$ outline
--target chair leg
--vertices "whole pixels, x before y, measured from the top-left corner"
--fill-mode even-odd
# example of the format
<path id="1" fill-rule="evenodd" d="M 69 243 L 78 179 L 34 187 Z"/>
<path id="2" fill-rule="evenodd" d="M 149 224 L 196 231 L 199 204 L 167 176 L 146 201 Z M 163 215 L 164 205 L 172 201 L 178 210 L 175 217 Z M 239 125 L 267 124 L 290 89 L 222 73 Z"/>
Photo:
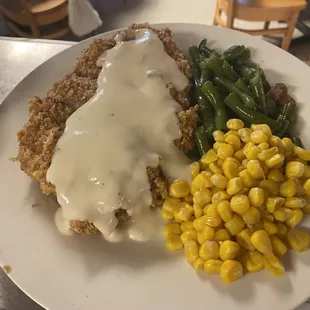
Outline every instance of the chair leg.
<path id="1" fill-rule="evenodd" d="M 234 2 L 236 1 L 232 0 L 229 0 L 228 3 L 227 21 L 227 28 L 233 28 L 234 22 Z"/>
<path id="2" fill-rule="evenodd" d="M 300 13 L 300 11 L 296 11 L 292 16 L 291 20 L 288 23 L 288 29 L 286 34 L 282 41 L 281 48 L 287 51 L 289 49 L 292 39 L 294 30 L 296 26 L 297 21 Z"/>
<path id="3" fill-rule="evenodd" d="M 270 21 L 268 21 L 264 23 L 264 30 L 268 30 L 270 25 Z"/>

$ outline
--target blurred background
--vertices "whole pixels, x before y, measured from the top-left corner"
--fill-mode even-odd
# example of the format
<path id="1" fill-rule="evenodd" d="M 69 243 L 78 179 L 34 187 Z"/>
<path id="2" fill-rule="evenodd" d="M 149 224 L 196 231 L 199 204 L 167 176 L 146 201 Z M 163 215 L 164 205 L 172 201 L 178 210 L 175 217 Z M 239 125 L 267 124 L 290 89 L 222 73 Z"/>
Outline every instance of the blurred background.
<path id="1" fill-rule="evenodd" d="M 278 45 L 306 61 L 310 60 L 310 31 L 307 24 L 310 19 L 310 4 L 308 5 L 306 0 L 178 0 L 0 0 L 0 36 L 4 36 L 79 41 L 93 35 L 117 28 L 124 27 L 133 22 L 143 22 L 147 21 L 151 23 L 166 22 L 185 22 L 190 23 L 215 24 L 230 28 L 236 28 L 255 35 L 263 36 L 273 43 Z"/>

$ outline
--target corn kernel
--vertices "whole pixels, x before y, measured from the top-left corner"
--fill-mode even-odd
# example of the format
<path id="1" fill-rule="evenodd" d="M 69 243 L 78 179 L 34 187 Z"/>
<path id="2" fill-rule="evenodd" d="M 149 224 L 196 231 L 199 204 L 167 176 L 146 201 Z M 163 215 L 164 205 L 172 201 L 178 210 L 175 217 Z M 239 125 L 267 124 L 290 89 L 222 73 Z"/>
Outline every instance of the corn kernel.
<path id="1" fill-rule="evenodd" d="M 182 242 L 184 245 L 189 241 L 193 241 L 197 242 L 197 233 L 195 229 L 190 229 L 192 230 L 187 230 L 182 233 L 180 237 Z"/>
<path id="2" fill-rule="evenodd" d="M 250 209 L 250 205 L 248 197 L 245 195 L 236 195 L 231 198 L 231 200 L 230 205 L 232 210 L 237 213 L 242 214 L 246 213 Z"/>
<path id="3" fill-rule="evenodd" d="M 267 177 L 270 180 L 272 180 L 276 182 L 282 182 L 284 181 L 284 177 L 280 170 L 278 169 L 273 169 L 268 172 Z"/>
<path id="4" fill-rule="evenodd" d="M 212 197 L 213 196 L 217 193 L 222 191 L 223 190 L 217 187 L 212 187 L 211 190 Z"/>
<path id="5" fill-rule="evenodd" d="M 213 174 L 223 174 L 223 170 L 222 169 L 216 162 L 213 162 L 209 164 L 209 168 Z"/>
<path id="6" fill-rule="evenodd" d="M 187 260 L 188 261 L 192 263 L 199 258 L 198 250 L 198 246 L 196 242 L 194 241 L 188 241 L 184 246 L 185 256 Z"/>
<path id="7" fill-rule="evenodd" d="M 258 209 L 254 207 L 250 207 L 249 211 L 242 215 L 242 218 L 247 225 L 253 225 L 259 222 L 261 217 L 260 213 Z"/>
<path id="8" fill-rule="evenodd" d="M 301 159 L 306 161 L 310 161 L 310 152 L 300 147 L 296 146 L 295 145 L 293 150 L 295 155 L 296 155 Z"/>
<path id="9" fill-rule="evenodd" d="M 199 206 L 202 207 L 206 206 L 210 201 L 211 199 L 211 191 L 208 189 L 203 189 L 205 190 L 198 191 L 194 193 L 193 200 L 194 204 Z"/>
<path id="10" fill-rule="evenodd" d="M 225 142 L 228 144 L 232 145 L 235 151 L 239 150 L 241 146 L 241 142 L 238 136 L 234 135 L 228 135 L 230 136 L 226 137 Z"/>
<path id="11" fill-rule="evenodd" d="M 213 149 L 210 149 L 206 154 L 202 156 L 201 160 L 200 160 L 203 164 L 208 165 L 212 162 L 215 162 L 218 158 L 217 154 L 215 153 Z"/>
<path id="12" fill-rule="evenodd" d="M 201 258 L 198 258 L 198 259 L 194 261 L 193 266 L 193 267 L 196 271 L 200 271 L 204 270 L 204 265 L 205 261 Z"/>
<path id="13" fill-rule="evenodd" d="M 206 224 L 207 225 L 211 226 L 212 227 L 216 227 L 220 225 L 222 221 L 221 217 L 219 215 L 217 216 L 207 216 L 208 218 Z"/>
<path id="14" fill-rule="evenodd" d="M 238 136 L 238 131 L 236 130 L 229 130 L 228 132 L 224 134 L 225 140 L 228 136 L 233 135 Z"/>
<path id="15" fill-rule="evenodd" d="M 264 202 L 264 191 L 260 188 L 256 187 L 252 187 L 254 188 L 251 188 L 248 194 L 248 197 L 251 205 L 255 207 L 260 207 Z"/>
<path id="16" fill-rule="evenodd" d="M 199 174 L 200 170 L 200 164 L 197 162 L 193 162 L 191 165 L 191 175 L 193 179 Z"/>
<path id="17" fill-rule="evenodd" d="M 279 277 L 283 276 L 285 272 L 285 268 L 283 264 L 280 260 L 280 259 L 275 256 L 275 255 L 271 253 L 269 254 L 264 256 L 264 264 L 266 269 L 271 272 L 274 276 Z"/>
<path id="18" fill-rule="evenodd" d="M 286 237 L 288 230 L 285 224 L 278 222 L 276 224 L 278 228 L 278 231 L 277 236 L 280 238 L 284 239 Z"/>
<path id="19" fill-rule="evenodd" d="M 256 186 L 257 184 L 257 183 L 256 179 L 254 179 L 247 169 L 243 170 L 244 171 L 239 172 L 239 177 L 240 177 L 243 184 L 246 188 L 250 188 Z"/>
<path id="20" fill-rule="evenodd" d="M 187 196 L 183 198 L 183 202 L 185 202 L 191 205 L 193 204 L 193 197 L 190 195 Z"/>
<path id="21" fill-rule="evenodd" d="M 307 201 L 304 199 L 296 197 L 289 197 L 291 198 L 286 198 L 285 203 L 284 202 L 285 207 L 293 209 L 299 209 L 305 207 L 307 205 Z"/>
<path id="22" fill-rule="evenodd" d="M 267 200 L 266 204 L 266 208 L 269 213 L 273 213 L 279 208 L 283 206 L 285 202 L 285 199 L 282 197 L 269 197 Z"/>
<path id="23" fill-rule="evenodd" d="M 269 149 L 269 144 L 267 142 L 263 142 L 258 145 L 258 146 L 260 150 L 260 151 L 264 151 L 268 149 Z"/>
<path id="24" fill-rule="evenodd" d="M 203 211 L 202 207 L 198 206 L 199 205 L 195 205 L 193 206 L 194 216 L 196 219 L 202 217 L 203 213 Z"/>
<path id="25" fill-rule="evenodd" d="M 213 259 L 217 259 L 219 256 L 219 246 L 218 242 L 214 241 L 204 241 L 201 246 L 199 251 L 199 255 L 202 259 L 206 260 Z"/>
<path id="26" fill-rule="evenodd" d="M 224 142 L 225 140 L 224 136 L 224 132 L 218 130 L 213 132 L 213 137 L 216 142 Z"/>
<path id="27" fill-rule="evenodd" d="M 161 214 L 163 218 L 164 219 L 170 221 L 168 220 L 173 220 L 174 218 L 174 213 L 167 211 L 166 211 L 162 209 L 161 210 Z"/>
<path id="28" fill-rule="evenodd" d="M 182 233 L 180 225 L 177 223 L 170 223 L 172 224 L 168 224 L 164 226 L 164 235 L 166 236 L 170 234 L 171 233 L 178 234 L 180 235 Z"/>
<path id="29" fill-rule="evenodd" d="M 203 227 L 206 225 L 207 220 L 207 216 L 205 215 L 203 216 L 202 216 L 198 218 L 197 218 L 193 221 L 193 225 L 196 231 L 199 232 L 197 231 L 202 231 Z"/>
<path id="30" fill-rule="evenodd" d="M 262 167 L 258 160 L 250 160 L 247 165 L 247 169 L 251 176 L 255 179 L 260 180 L 265 178 L 265 175 Z"/>
<path id="31" fill-rule="evenodd" d="M 295 161 L 291 161 L 287 163 L 285 170 L 286 176 L 289 178 L 299 178 L 303 176 L 305 169 L 304 163 L 303 165 L 302 163 Z"/>
<path id="32" fill-rule="evenodd" d="M 250 272 L 257 272 L 263 269 L 264 269 L 264 256 L 259 252 L 255 250 L 252 251 L 247 253 L 243 260 L 243 264 L 245 269 Z"/>
<path id="33" fill-rule="evenodd" d="M 281 240 L 277 237 L 273 235 L 274 236 L 270 236 L 271 244 L 272 244 L 273 254 L 279 257 L 283 256 L 287 252 L 287 248 L 285 244 L 284 244 L 282 240 Z"/>
<path id="34" fill-rule="evenodd" d="M 216 241 L 221 241 L 230 240 L 231 238 L 228 232 L 225 228 L 221 228 L 223 229 L 220 229 L 215 232 L 214 239 Z"/>
<path id="35" fill-rule="evenodd" d="M 222 242 L 220 246 L 219 251 L 220 258 L 224 261 L 228 260 L 233 259 L 239 254 L 240 247 L 237 243 L 230 240 L 226 240 Z"/>
<path id="36" fill-rule="evenodd" d="M 232 219 L 233 215 L 233 213 L 230 207 L 230 205 L 229 201 L 225 200 L 224 200 L 220 202 L 219 201 L 217 210 L 218 210 L 220 216 L 224 222 L 228 222 Z"/>
<path id="37" fill-rule="evenodd" d="M 267 134 L 266 136 L 262 130 L 256 130 L 258 131 L 253 131 L 250 136 L 252 142 L 256 144 L 261 144 L 259 143 L 267 142 L 268 140 Z"/>
<path id="38" fill-rule="evenodd" d="M 211 216 L 218 217 L 219 215 L 219 213 L 217 209 L 217 204 L 211 204 L 207 205 L 204 209 L 204 214 L 213 217 Z"/>
<path id="39" fill-rule="evenodd" d="M 211 179 L 212 184 L 217 187 L 223 189 L 225 189 L 227 186 L 228 181 L 226 177 L 220 174 L 215 173 L 217 174 L 212 175 L 210 179 Z"/>
<path id="40" fill-rule="evenodd" d="M 305 193 L 307 196 L 310 196 L 310 179 L 309 179 L 306 181 L 305 182 L 303 186 Z"/>
<path id="41" fill-rule="evenodd" d="M 305 170 L 303 176 L 305 178 L 310 178 L 310 166 L 305 166 Z"/>
<path id="42" fill-rule="evenodd" d="M 232 178 L 228 181 L 227 188 L 226 190 L 229 195 L 235 195 L 241 191 L 244 187 L 240 177 L 236 177 Z"/>
<path id="43" fill-rule="evenodd" d="M 189 196 L 189 187 L 188 183 L 184 180 L 180 180 L 171 184 L 169 190 L 169 195 L 175 198 L 182 198 L 187 196 L 188 194 Z"/>
<path id="44" fill-rule="evenodd" d="M 228 120 L 228 121 L 226 125 L 228 129 L 233 130 L 238 130 L 244 127 L 244 124 L 242 120 L 238 119 L 232 119 Z"/>
<path id="45" fill-rule="evenodd" d="M 257 230 L 252 234 L 251 239 L 252 244 L 257 250 L 263 254 L 268 254 L 272 253 L 272 247 L 270 239 L 266 231 L 262 230 Z"/>
<path id="46" fill-rule="evenodd" d="M 224 262 L 223 263 L 220 270 L 220 275 L 222 279 L 225 283 L 230 283 L 235 281 L 241 278 L 243 274 L 243 268 L 240 262 L 239 262 L 235 260 L 228 260 Z"/>
<path id="47" fill-rule="evenodd" d="M 225 143 L 223 142 L 215 142 L 213 145 L 213 149 L 217 154 L 220 145 Z"/>
<path id="48" fill-rule="evenodd" d="M 231 197 L 224 191 L 221 191 L 217 192 L 217 193 L 213 195 L 211 199 L 212 203 L 216 204 L 224 200 L 229 200 Z"/>
<path id="49" fill-rule="evenodd" d="M 266 165 L 270 168 L 277 168 L 281 167 L 284 161 L 285 157 L 281 154 L 277 154 L 265 160 Z"/>
<path id="50" fill-rule="evenodd" d="M 286 152 L 291 152 L 293 150 L 294 146 L 294 144 L 290 138 L 285 137 L 285 138 L 282 139 L 283 144 L 285 148 Z"/>
<path id="51" fill-rule="evenodd" d="M 233 178 L 238 176 L 239 174 L 239 165 L 234 162 L 228 161 L 228 162 L 225 160 L 222 166 L 222 168 L 226 178 L 229 180 Z"/>
<path id="52" fill-rule="evenodd" d="M 240 149 L 236 151 L 234 155 L 234 158 L 236 158 L 240 164 L 245 158 L 246 158 L 244 153 L 243 149 Z"/>
<path id="53" fill-rule="evenodd" d="M 232 157 L 234 153 L 234 149 L 232 145 L 228 144 L 221 143 L 218 149 L 218 150 L 217 154 L 219 158 L 224 159 L 229 158 L 227 157 Z"/>
<path id="54" fill-rule="evenodd" d="M 295 182 L 296 186 L 296 192 L 295 196 L 304 196 L 305 194 L 305 192 L 303 186 L 303 181 L 301 179 L 293 178 L 291 179 Z"/>
<path id="55" fill-rule="evenodd" d="M 292 197 L 296 194 L 297 190 L 297 186 L 295 182 L 293 180 L 289 179 L 289 180 L 281 184 L 279 188 L 279 192 L 282 197 L 286 197 L 287 198 Z"/>
<path id="56" fill-rule="evenodd" d="M 242 141 L 246 143 L 250 142 L 251 140 L 250 136 L 252 132 L 252 130 L 248 128 L 243 128 L 238 130 L 238 134 L 241 140 Z"/>
<path id="57" fill-rule="evenodd" d="M 278 233 L 278 229 L 276 225 L 275 223 L 274 225 L 274 223 L 270 221 L 265 220 L 263 221 L 264 229 L 269 236 L 274 235 Z"/>
<path id="58" fill-rule="evenodd" d="M 226 228 L 231 236 L 235 236 L 243 229 L 245 225 L 243 220 L 237 215 L 233 215 L 233 217 L 231 221 L 227 222 L 224 224 L 225 228 Z"/>
<path id="59" fill-rule="evenodd" d="M 224 160 L 223 159 L 219 159 L 215 162 L 221 167 L 222 167 Z"/>
<path id="60" fill-rule="evenodd" d="M 256 250 L 255 249 L 251 242 L 252 231 L 248 228 L 244 229 L 240 232 L 237 234 L 236 239 L 237 243 L 242 247 L 248 250 L 252 251 Z"/>
<path id="61" fill-rule="evenodd" d="M 284 145 L 282 141 L 279 137 L 272 135 L 273 136 L 269 137 L 269 139 L 268 143 L 272 146 L 278 146 L 276 147 L 280 148 L 284 149 Z"/>
<path id="62" fill-rule="evenodd" d="M 181 200 L 178 198 L 171 197 L 167 197 L 164 202 L 162 206 L 162 209 L 165 211 L 169 212 L 173 214 L 174 211 L 176 206 L 181 203 Z"/>
<path id="63" fill-rule="evenodd" d="M 213 185 L 210 179 L 210 177 L 205 174 L 201 173 L 199 173 L 193 180 L 191 185 L 190 190 L 191 195 L 194 195 L 196 191 L 200 191 L 204 189 L 208 189 L 213 187 Z"/>
<path id="64" fill-rule="evenodd" d="M 275 181 L 267 179 L 266 180 L 262 180 L 260 183 L 260 188 L 268 193 L 273 196 L 275 196 L 277 195 L 279 190 L 278 185 Z"/>
<path id="65" fill-rule="evenodd" d="M 309 199 L 305 200 L 307 201 L 307 205 L 303 208 L 302 207 L 303 214 L 310 214 L 310 206 Z"/>
<path id="66" fill-rule="evenodd" d="M 281 207 L 273 213 L 274 218 L 279 221 L 282 222 L 284 222 L 290 219 L 294 216 L 294 214 L 292 210 L 288 208 Z"/>
<path id="67" fill-rule="evenodd" d="M 215 233 L 215 229 L 212 227 L 205 225 L 207 226 L 204 226 L 201 232 L 203 234 L 200 237 L 200 241 L 203 241 L 198 243 L 202 244 L 204 241 L 208 240 L 209 241 L 213 240 Z"/>
<path id="68" fill-rule="evenodd" d="M 179 234 L 169 233 L 166 239 L 166 248 L 171 251 L 174 251 L 179 250 L 183 248 L 183 244 L 182 242 Z"/>
<path id="69" fill-rule="evenodd" d="M 174 216 L 176 221 L 189 221 L 190 217 L 193 215 L 194 211 L 192 206 L 185 202 L 183 202 L 178 205 L 178 209 L 174 211 Z"/>
<path id="70" fill-rule="evenodd" d="M 208 259 L 204 264 L 204 270 L 209 274 L 219 274 L 220 272 L 221 267 L 223 263 L 221 260 L 212 259 Z"/>
<path id="71" fill-rule="evenodd" d="M 299 252 L 302 252 L 307 250 L 309 246 L 310 238 L 309 234 L 300 230 L 295 229 L 291 229 L 288 233 L 287 236 L 287 240 L 290 247 L 291 248 Z"/>
<path id="72" fill-rule="evenodd" d="M 256 146 L 254 146 L 249 149 L 250 150 L 244 151 L 244 155 L 245 154 L 247 160 L 255 160 L 257 159 L 260 152 L 261 152 L 259 148 Z"/>
<path id="73" fill-rule="evenodd" d="M 265 161 L 278 153 L 278 148 L 276 147 L 273 147 L 269 148 L 260 152 L 257 157 L 259 160 L 264 161 Z"/>
<path id="74" fill-rule="evenodd" d="M 192 221 L 185 221 L 187 222 L 182 222 L 180 226 L 182 232 L 187 231 L 185 230 L 190 230 L 194 229 L 194 226 Z"/>
<path id="75" fill-rule="evenodd" d="M 251 127 L 252 130 L 255 131 L 261 131 L 259 130 L 263 131 L 264 134 L 268 136 L 266 137 L 270 137 L 272 136 L 272 132 L 269 126 L 265 124 L 252 124 Z"/>

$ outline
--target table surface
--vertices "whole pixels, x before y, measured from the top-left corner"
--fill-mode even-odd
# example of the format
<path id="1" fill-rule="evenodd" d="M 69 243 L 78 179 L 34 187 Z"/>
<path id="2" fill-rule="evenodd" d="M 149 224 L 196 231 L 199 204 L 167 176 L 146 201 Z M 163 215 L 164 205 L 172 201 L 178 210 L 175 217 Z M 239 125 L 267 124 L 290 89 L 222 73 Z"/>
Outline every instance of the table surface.
<path id="1" fill-rule="evenodd" d="M 74 42 L 58 41 L 21 39 L 0 37 L 0 104 L 13 88 L 25 77 L 33 70 L 42 63 L 54 55 L 64 50 L 74 44 Z M 0 310 L 43 310 L 43 308 L 38 305 L 22 292 L 7 276 L 0 268 Z M 310 310 L 310 303 L 305 303 L 298 308 L 298 310 Z"/>

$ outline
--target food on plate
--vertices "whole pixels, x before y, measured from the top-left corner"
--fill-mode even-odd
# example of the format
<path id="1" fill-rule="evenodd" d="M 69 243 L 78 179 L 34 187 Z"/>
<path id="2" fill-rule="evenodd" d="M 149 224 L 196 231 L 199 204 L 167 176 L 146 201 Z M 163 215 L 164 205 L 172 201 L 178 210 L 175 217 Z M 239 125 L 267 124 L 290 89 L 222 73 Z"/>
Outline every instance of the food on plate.
<path id="1" fill-rule="evenodd" d="M 40 182 L 43 194 L 56 195 L 61 206 L 55 217 L 60 230 L 91 234 L 99 231 L 110 241 L 122 239 L 126 233 L 133 239 L 140 240 L 147 239 L 152 230 L 154 214 L 150 206 L 159 206 L 167 196 L 168 183 L 182 177 L 190 176 L 189 161 L 185 154 L 190 152 L 194 145 L 193 136 L 198 118 L 195 107 L 189 107 L 189 98 L 191 71 L 185 57 L 172 39 L 170 29 L 153 29 L 147 24 L 134 24 L 114 38 L 95 40 L 77 61 L 73 72 L 56 82 L 43 99 L 34 96 L 29 102 L 29 121 L 18 133 L 19 149 L 18 158 L 22 169 L 27 175 Z"/>

